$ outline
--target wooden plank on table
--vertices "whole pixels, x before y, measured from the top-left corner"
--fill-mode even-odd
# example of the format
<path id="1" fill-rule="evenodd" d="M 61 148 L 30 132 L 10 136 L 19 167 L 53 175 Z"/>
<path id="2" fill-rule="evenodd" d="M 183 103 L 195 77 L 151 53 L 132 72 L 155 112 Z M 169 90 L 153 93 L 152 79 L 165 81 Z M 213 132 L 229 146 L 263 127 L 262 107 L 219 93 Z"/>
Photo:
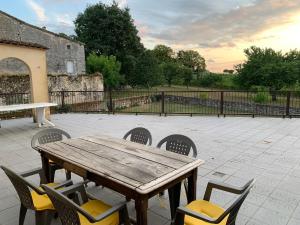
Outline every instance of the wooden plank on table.
<path id="1" fill-rule="evenodd" d="M 198 159 L 193 162 L 188 164 L 181 168 L 169 173 L 164 176 L 161 177 L 146 184 L 140 186 L 135 190 L 140 193 L 145 194 L 149 193 L 170 182 L 187 173 L 197 168 L 202 164 L 204 163 L 204 161 L 200 159 Z"/>
<path id="2" fill-rule="evenodd" d="M 123 164 L 120 162 L 116 162 L 108 158 L 97 155 L 94 154 L 82 149 L 81 148 L 88 148 L 87 144 L 86 146 L 76 147 L 68 145 L 62 142 L 56 142 L 51 144 L 46 144 L 50 147 L 56 151 L 61 152 L 61 156 L 67 159 L 71 159 L 76 162 L 88 166 L 91 170 L 92 168 L 91 172 L 101 172 L 112 177 L 119 177 L 119 179 L 125 182 L 129 182 L 136 181 L 140 185 L 150 182 L 156 179 L 163 175 L 155 172 L 157 171 L 151 170 L 144 167 L 143 168 L 143 164 L 137 165 L 134 167 Z M 121 179 L 123 176 L 123 180 Z"/>
<path id="3" fill-rule="evenodd" d="M 67 147 L 58 145 L 59 142 L 54 143 L 50 143 L 45 145 L 38 145 L 38 149 L 54 156 L 63 160 L 68 163 L 70 163 L 83 168 L 92 173 L 94 173 L 112 180 L 118 183 L 126 186 L 133 189 L 143 184 L 138 181 L 132 179 L 121 174 L 120 171 L 114 171 L 112 172 L 110 168 L 103 166 L 99 167 L 104 162 L 99 163 L 95 157 L 89 159 L 87 152 L 83 152 L 73 147 L 69 146 Z M 111 162 L 107 163 L 111 167 L 116 167 Z"/>
<path id="4" fill-rule="evenodd" d="M 170 167 L 174 169 L 179 168 L 187 164 L 183 162 L 178 160 L 167 157 L 163 155 L 158 155 L 153 152 L 145 151 L 135 147 L 131 146 L 129 147 L 125 145 L 121 145 L 118 143 L 110 142 L 112 141 L 106 142 L 93 138 L 79 138 L 83 141 L 90 143 L 96 144 L 100 147 L 98 148 L 103 148 L 105 147 L 123 153 L 129 154 L 129 156 L 133 156 L 146 160 L 150 161 L 154 163 L 160 164 L 164 166 Z M 65 143 L 72 143 L 72 141 L 70 140 L 65 140 Z"/>
<path id="5" fill-rule="evenodd" d="M 149 160 L 143 157 L 139 157 L 135 155 L 109 147 L 92 142 L 87 141 L 82 139 L 74 139 L 70 141 L 66 140 L 61 142 L 66 144 L 83 150 L 95 155 L 97 157 L 105 158 L 113 163 L 120 164 L 127 166 L 135 170 L 140 171 L 140 170 L 144 173 L 150 174 L 155 179 L 161 176 L 173 171 L 175 169 L 167 165 L 163 165 L 152 160 Z M 135 177 L 137 181 L 139 177 Z"/>
<path id="6" fill-rule="evenodd" d="M 170 166 L 174 168 L 179 168 L 195 160 L 187 156 L 180 155 L 176 153 L 165 151 L 167 150 L 161 150 L 153 147 L 147 146 L 142 145 L 137 143 L 131 142 L 125 140 L 113 139 L 109 139 L 102 137 L 83 137 L 81 139 L 96 143 L 102 145 L 111 147 L 121 151 L 129 153 L 161 164 Z"/>

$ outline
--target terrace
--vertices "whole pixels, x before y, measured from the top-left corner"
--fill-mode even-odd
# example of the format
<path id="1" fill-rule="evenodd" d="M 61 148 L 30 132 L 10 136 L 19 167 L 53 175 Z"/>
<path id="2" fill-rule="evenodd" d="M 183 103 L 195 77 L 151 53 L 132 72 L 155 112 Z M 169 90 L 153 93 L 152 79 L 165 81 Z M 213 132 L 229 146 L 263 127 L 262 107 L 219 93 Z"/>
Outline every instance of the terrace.
<path id="1" fill-rule="evenodd" d="M 296 119 L 266 118 L 230 117 L 226 118 L 210 117 L 184 117 L 170 116 L 166 117 L 152 116 L 115 115 L 95 114 L 74 114 L 70 113 L 52 115 L 52 121 L 60 128 L 67 131 L 73 137 L 102 134 L 120 138 L 129 130 L 138 126 L 143 126 L 150 130 L 153 135 L 153 147 L 164 137 L 170 134 L 176 133 L 188 135 L 196 144 L 198 149 L 198 158 L 205 160 L 205 164 L 199 167 L 198 171 L 197 198 L 202 198 L 208 180 L 217 180 L 240 186 L 252 178 L 258 179 L 255 186 L 243 205 L 238 216 L 237 225 L 293 225 L 300 224 L 300 135 L 300 120 Z M 2 125 L 0 132 L 0 163 L 8 166 L 17 171 L 24 171 L 41 165 L 40 155 L 31 148 L 30 143 L 32 136 L 40 130 L 32 123 L 30 118 L 18 119 L 1 121 Z M 18 225 L 19 201 L 17 195 L 7 177 L 0 170 L 0 225 Z M 150 201 L 148 210 L 149 224 L 158 225 L 169 224 L 170 215 L 167 196 L 160 199 L 154 196 Z M 125 198 L 121 195 L 105 188 L 90 185 L 89 190 L 108 203 L 115 203 Z M 225 207 L 232 201 L 234 196 L 216 191 L 213 196 L 213 201 Z M 34 224 L 34 214 L 29 212 L 25 221 L 26 225 Z M 128 205 L 131 216 L 135 216 L 134 203 L 132 202 Z M 186 204 L 183 190 L 181 204 Z M 63 179 L 63 173 L 58 173 L 58 179 Z M 81 180 L 80 178 L 73 176 L 74 180 Z M 52 224 L 60 224 L 57 219 Z"/>

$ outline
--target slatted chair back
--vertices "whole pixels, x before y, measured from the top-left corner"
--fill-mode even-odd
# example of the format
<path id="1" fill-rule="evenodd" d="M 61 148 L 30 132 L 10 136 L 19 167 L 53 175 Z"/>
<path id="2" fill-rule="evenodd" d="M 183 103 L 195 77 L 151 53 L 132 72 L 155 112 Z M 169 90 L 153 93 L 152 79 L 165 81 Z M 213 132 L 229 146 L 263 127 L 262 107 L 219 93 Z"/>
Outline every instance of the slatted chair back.
<path id="1" fill-rule="evenodd" d="M 66 132 L 60 129 L 56 128 L 48 128 L 46 129 L 41 131 L 35 134 L 32 139 L 31 144 L 32 148 L 35 148 L 39 144 L 45 144 L 58 141 L 62 141 L 64 137 L 68 139 L 72 137 Z"/>
<path id="2" fill-rule="evenodd" d="M 46 190 L 47 194 L 52 202 L 52 203 L 54 207 L 57 212 L 62 224 L 63 225 L 80 225 L 80 221 L 78 213 L 75 207 L 74 206 L 74 202 L 62 194 L 49 187 L 45 186 L 42 187 Z"/>
<path id="3" fill-rule="evenodd" d="M 141 127 L 137 127 L 129 131 L 124 135 L 123 139 L 127 140 L 126 139 L 130 136 L 130 141 L 146 145 L 152 145 L 152 136 L 150 132 L 150 131 L 145 128 Z"/>
<path id="4" fill-rule="evenodd" d="M 169 136 L 168 136 L 163 139 L 158 143 L 157 147 L 160 148 L 164 144 L 166 144 L 166 150 L 169 151 L 180 154 L 185 155 L 189 155 L 192 148 L 193 153 L 192 153 L 195 158 L 197 157 L 197 150 L 196 146 L 193 141 L 189 138 L 183 135 L 178 134 L 174 134 Z"/>
<path id="5" fill-rule="evenodd" d="M 34 210 L 34 206 L 31 193 L 26 181 L 25 180 L 25 179 L 17 174 L 11 170 L 3 166 L 1 166 L 1 167 L 8 177 L 16 190 L 22 205 L 25 207 L 25 208 Z"/>

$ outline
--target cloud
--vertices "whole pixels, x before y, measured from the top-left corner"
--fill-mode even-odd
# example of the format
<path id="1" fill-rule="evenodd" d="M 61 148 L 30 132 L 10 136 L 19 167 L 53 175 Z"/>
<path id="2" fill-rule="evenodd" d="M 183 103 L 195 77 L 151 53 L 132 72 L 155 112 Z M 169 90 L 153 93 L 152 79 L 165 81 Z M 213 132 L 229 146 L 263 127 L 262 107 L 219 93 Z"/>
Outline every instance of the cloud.
<path id="1" fill-rule="evenodd" d="M 177 11 L 177 15 L 173 18 L 169 16 L 169 21 L 162 29 L 151 29 L 154 31 L 149 33 L 152 38 L 156 38 L 166 43 L 197 44 L 201 48 L 210 48 L 235 47 L 238 42 L 245 41 L 256 40 L 255 36 L 269 28 L 287 24 L 291 22 L 291 17 L 300 11 L 300 5 L 298 1 L 282 0 L 266 0 L 244 1 L 244 5 L 236 5 L 235 0 L 228 0 L 227 3 L 231 1 L 230 7 L 223 6 L 221 2 L 220 6 L 216 9 L 213 9 L 214 3 L 206 6 L 207 11 L 204 12 L 201 8 L 198 7 L 199 11 L 195 16 L 192 9 L 190 14 L 186 14 L 186 9 L 183 4 L 181 9 Z M 187 8 L 189 9 L 194 5 L 196 8 L 196 4 L 204 1 L 199 1 L 191 0 Z"/>
<path id="2" fill-rule="evenodd" d="M 128 3 L 127 0 L 118 0 L 116 1 L 119 7 L 123 8 L 127 7 Z"/>
<path id="3" fill-rule="evenodd" d="M 68 14 L 60 14 L 56 15 L 56 20 L 58 23 L 60 25 L 68 27 L 74 27 L 74 24 L 70 15 Z"/>
<path id="4" fill-rule="evenodd" d="M 38 18 L 39 22 L 43 22 L 47 20 L 47 17 L 45 13 L 45 9 L 34 1 L 35 0 L 27 0 L 28 5 L 29 5 L 34 12 Z"/>

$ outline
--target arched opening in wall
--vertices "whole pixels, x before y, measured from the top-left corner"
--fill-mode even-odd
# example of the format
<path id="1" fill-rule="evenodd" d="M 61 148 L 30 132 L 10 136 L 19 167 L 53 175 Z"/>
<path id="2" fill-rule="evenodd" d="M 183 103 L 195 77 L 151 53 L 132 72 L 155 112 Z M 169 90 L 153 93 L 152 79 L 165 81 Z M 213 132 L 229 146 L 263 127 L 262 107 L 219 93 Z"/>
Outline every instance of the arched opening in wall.
<path id="1" fill-rule="evenodd" d="M 31 72 L 29 67 L 26 63 L 21 60 L 17 58 L 5 58 L 0 61 L 0 105 L 26 104 L 31 102 L 31 89 L 30 80 Z M 32 115 L 32 110 L 25 110 L 27 111 L 22 111 L 10 113 L 1 114 L 0 117 L 3 118 L 10 118 L 28 116 Z"/>

